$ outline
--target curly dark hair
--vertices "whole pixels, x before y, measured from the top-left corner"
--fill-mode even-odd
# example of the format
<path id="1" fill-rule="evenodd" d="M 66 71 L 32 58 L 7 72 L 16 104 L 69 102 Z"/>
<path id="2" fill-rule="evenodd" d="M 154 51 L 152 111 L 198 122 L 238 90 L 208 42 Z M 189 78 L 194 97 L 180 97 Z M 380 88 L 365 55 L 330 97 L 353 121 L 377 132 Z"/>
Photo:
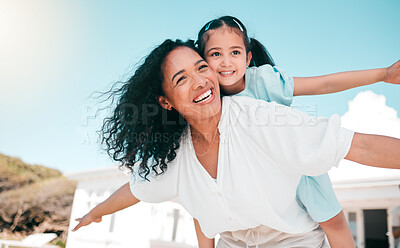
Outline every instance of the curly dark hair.
<path id="1" fill-rule="evenodd" d="M 217 29 L 224 26 L 231 28 L 236 32 L 241 35 L 245 46 L 246 52 L 252 52 L 252 58 L 250 62 L 250 66 L 260 66 L 266 64 L 273 66 L 275 66 L 274 60 L 266 48 L 257 40 L 253 38 L 249 38 L 247 33 L 247 29 L 241 21 L 235 17 L 229 16 L 224 16 L 214 19 L 208 22 L 202 27 L 198 33 L 196 44 L 199 54 L 203 57 L 206 55 L 204 54 L 205 44 L 209 38 L 207 31 Z"/>
<path id="2" fill-rule="evenodd" d="M 158 46 L 147 56 L 142 64 L 138 67 L 133 76 L 118 89 L 107 92 L 108 98 L 112 98 L 116 105 L 111 117 L 105 119 L 101 130 L 101 143 L 106 146 L 105 148 L 108 154 L 116 161 L 120 163 L 121 168 L 127 167 L 132 173 L 134 165 L 138 164 L 138 174 L 144 179 L 149 180 L 148 175 L 153 172 L 157 175 L 164 173 L 167 168 L 167 163 L 175 159 L 176 153 L 180 146 L 180 140 L 188 124 L 180 114 L 175 110 L 167 110 L 161 107 L 158 102 L 158 96 L 165 96 L 162 86 L 164 80 L 163 76 L 164 62 L 169 53 L 178 47 L 188 47 L 196 51 L 193 43 L 179 40 L 172 41 L 168 39 Z"/>

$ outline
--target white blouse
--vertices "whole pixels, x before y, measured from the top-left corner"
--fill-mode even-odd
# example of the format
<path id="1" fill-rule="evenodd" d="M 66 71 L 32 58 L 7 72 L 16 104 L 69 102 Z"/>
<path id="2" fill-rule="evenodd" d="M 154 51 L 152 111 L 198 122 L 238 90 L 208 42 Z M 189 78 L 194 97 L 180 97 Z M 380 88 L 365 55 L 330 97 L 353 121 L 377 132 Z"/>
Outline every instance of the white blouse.
<path id="1" fill-rule="evenodd" d="M 131 178 L 130 185 L 133 195 L 141 201 L 150 202 L 161 202 L 177 197 L 179 202 L 193 217 L 197 219 L 204 234 L 210 239 L 220 232 L 242 230 L 263 225 L 286 233 L 302 233 L 314 230 L 318 226 L 296 202 L 296 190 L 302 174 L 311 176 L 323 174 L 347 155 L 352 142 L 353 132 L 340 127 L 340 119 L 338 115 L 327 118 L 315 118 L 285 106 L 241 96 L 223 97 L 221 120 L 219 124 L 220 139 L 217 176 L 217 183 L 197 160 L 190 135 L 184 135 L 176 158 L 169 164 L 165 173 L 159 176 L 149 176 L 150 182 L 143 179 L 135 172 Z"/>

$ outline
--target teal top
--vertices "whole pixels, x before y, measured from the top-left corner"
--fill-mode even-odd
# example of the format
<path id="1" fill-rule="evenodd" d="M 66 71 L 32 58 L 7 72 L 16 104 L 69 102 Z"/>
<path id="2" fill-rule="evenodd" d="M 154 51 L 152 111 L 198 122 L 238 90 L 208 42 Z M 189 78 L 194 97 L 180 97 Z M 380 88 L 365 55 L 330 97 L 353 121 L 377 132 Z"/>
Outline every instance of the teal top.
<path id="1" fill-rule="evenodd" d="M 285 71 L 276 66 L 272 67 L 269 65 L 265 65 L 258 67 L 252 67 L 247 69 L 245 75 L 245 89 L 241 92 L 236 95 L 247 96 L 252 98 L 264 100 L 268 102 L 275 102 L 283 105 L 290 106 L 292 102 L 293 98 L 294 86 L 293 78 L 288 76 Z"/>
<path id="2" fill-rule="evenodd" d="M 293 78 L 287 75 L 285 71 L 279 67 L 267 65 L 265 65 L 258 67 L 251 67 L 246 70 L 245 79 L 245 89 L 236 95 L 245 96 L 270 102 L 273 101 L 283 105 L 290 106 L 293 100 L 294 84 Z M 342 209 L 342 207 L 337 199 L 328 174 L 327 173 L 320 176 L 313 177 L 309 176 L 302 176 L 301 180 L 297 188 L 297 201 L 300 206 L 307 210 L 307 211 L 314 221 L 319 222 L 327 221 L 337 215 Z"/>

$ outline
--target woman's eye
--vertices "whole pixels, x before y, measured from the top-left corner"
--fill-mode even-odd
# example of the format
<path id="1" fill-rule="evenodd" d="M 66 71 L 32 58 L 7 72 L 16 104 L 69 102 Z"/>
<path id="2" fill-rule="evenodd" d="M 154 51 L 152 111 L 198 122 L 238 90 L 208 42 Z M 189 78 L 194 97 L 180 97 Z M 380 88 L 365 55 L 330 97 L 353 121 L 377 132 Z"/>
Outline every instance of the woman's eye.
<path id="1" fill-rule="evenodd" d="M 199 67 L 199 71 L 203 69 L 208 68 L 208 65 L 202 65 Z"/>
<path id="2" fill-rule="evenodd" d="M 232 54 L 235 55 L 239 55 L 241 53 L 238 51 L 233 51 Z"/>
<path id="3" fill-rule="evenodd" d="M 183 76 L 179 78 L 176 83 L 177 85 L 181 82 L 186 79 L 186 76 Z"/>
<path id="4" fill-rule="evenodd" d="M 216 56 L 214 57 L 219 56 L 221 55 L 219 52 L 215 52 L 210 55 L 212 56 Z"/>

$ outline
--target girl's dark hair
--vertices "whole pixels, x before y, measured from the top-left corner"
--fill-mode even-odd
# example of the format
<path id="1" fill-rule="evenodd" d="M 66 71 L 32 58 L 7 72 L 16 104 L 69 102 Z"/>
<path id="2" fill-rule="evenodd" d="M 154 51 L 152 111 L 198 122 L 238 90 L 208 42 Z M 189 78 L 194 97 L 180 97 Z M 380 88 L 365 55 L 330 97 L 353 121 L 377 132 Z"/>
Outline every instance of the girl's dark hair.
<path id="1" fill-rule="evenodd" d="M 250 66 L 259 66 L 267 64 L 274 66 L 275 64 L 271 56 L 268 51 L 260 42 L 253 38 L 249 39 L 246 28 L 240 20 L 234 17 L 230 16 L 224 16 L 217 19 L 212 20 L 205 24 L 199 31 L 196 43 L 197 48 L 200 55 L 204 57 L 205 56 L 204 52 L 205 44 L 209 38 L 207 31 L 217 29 L 221 27 L 226 26 L 234 29 L 240 33 L 243 39 L 244 45 L 245 43 L 246 53 L 251 52 L 252 54 L 252 59 L 250 62 Z"/>
<path id="2" fill-rule="evenodd" d="M 165 96 L 162 85 L 164 80 L 163 74 L 164 64 L 165 60 L 169 53 L 178 47 L 188 47 L 195 50 L 193 43 L 187 42 L 167 40 L 152 51 L 145 59 L 143 63 L 137 69 L 132 77 L 120 87 L 116 89 L 113 88 L 109 91 L 105 93 L 116 105 L 111 116 L 104 120 L 102 128 L 100 132 L 102 136 L 102 144 L 106 146 L 107 153 L 116 161 L 120 163 L 120 167 L 126 167 L 132 172 L 134 166 L 139 166 L 138 173 L 142 178 L 148 180 L 147 176 L 153 172 L 157 175 L 162 174 L 167 168 L 167 163 L 173 160 L 176 156 L 176 152 L 180 146 L 180 140 L 183 133 L 186 129 L 187 123 L 181 115 L 175 109 L 167 110 L 161 107 L 158 102 L 158 96 Z"/>

